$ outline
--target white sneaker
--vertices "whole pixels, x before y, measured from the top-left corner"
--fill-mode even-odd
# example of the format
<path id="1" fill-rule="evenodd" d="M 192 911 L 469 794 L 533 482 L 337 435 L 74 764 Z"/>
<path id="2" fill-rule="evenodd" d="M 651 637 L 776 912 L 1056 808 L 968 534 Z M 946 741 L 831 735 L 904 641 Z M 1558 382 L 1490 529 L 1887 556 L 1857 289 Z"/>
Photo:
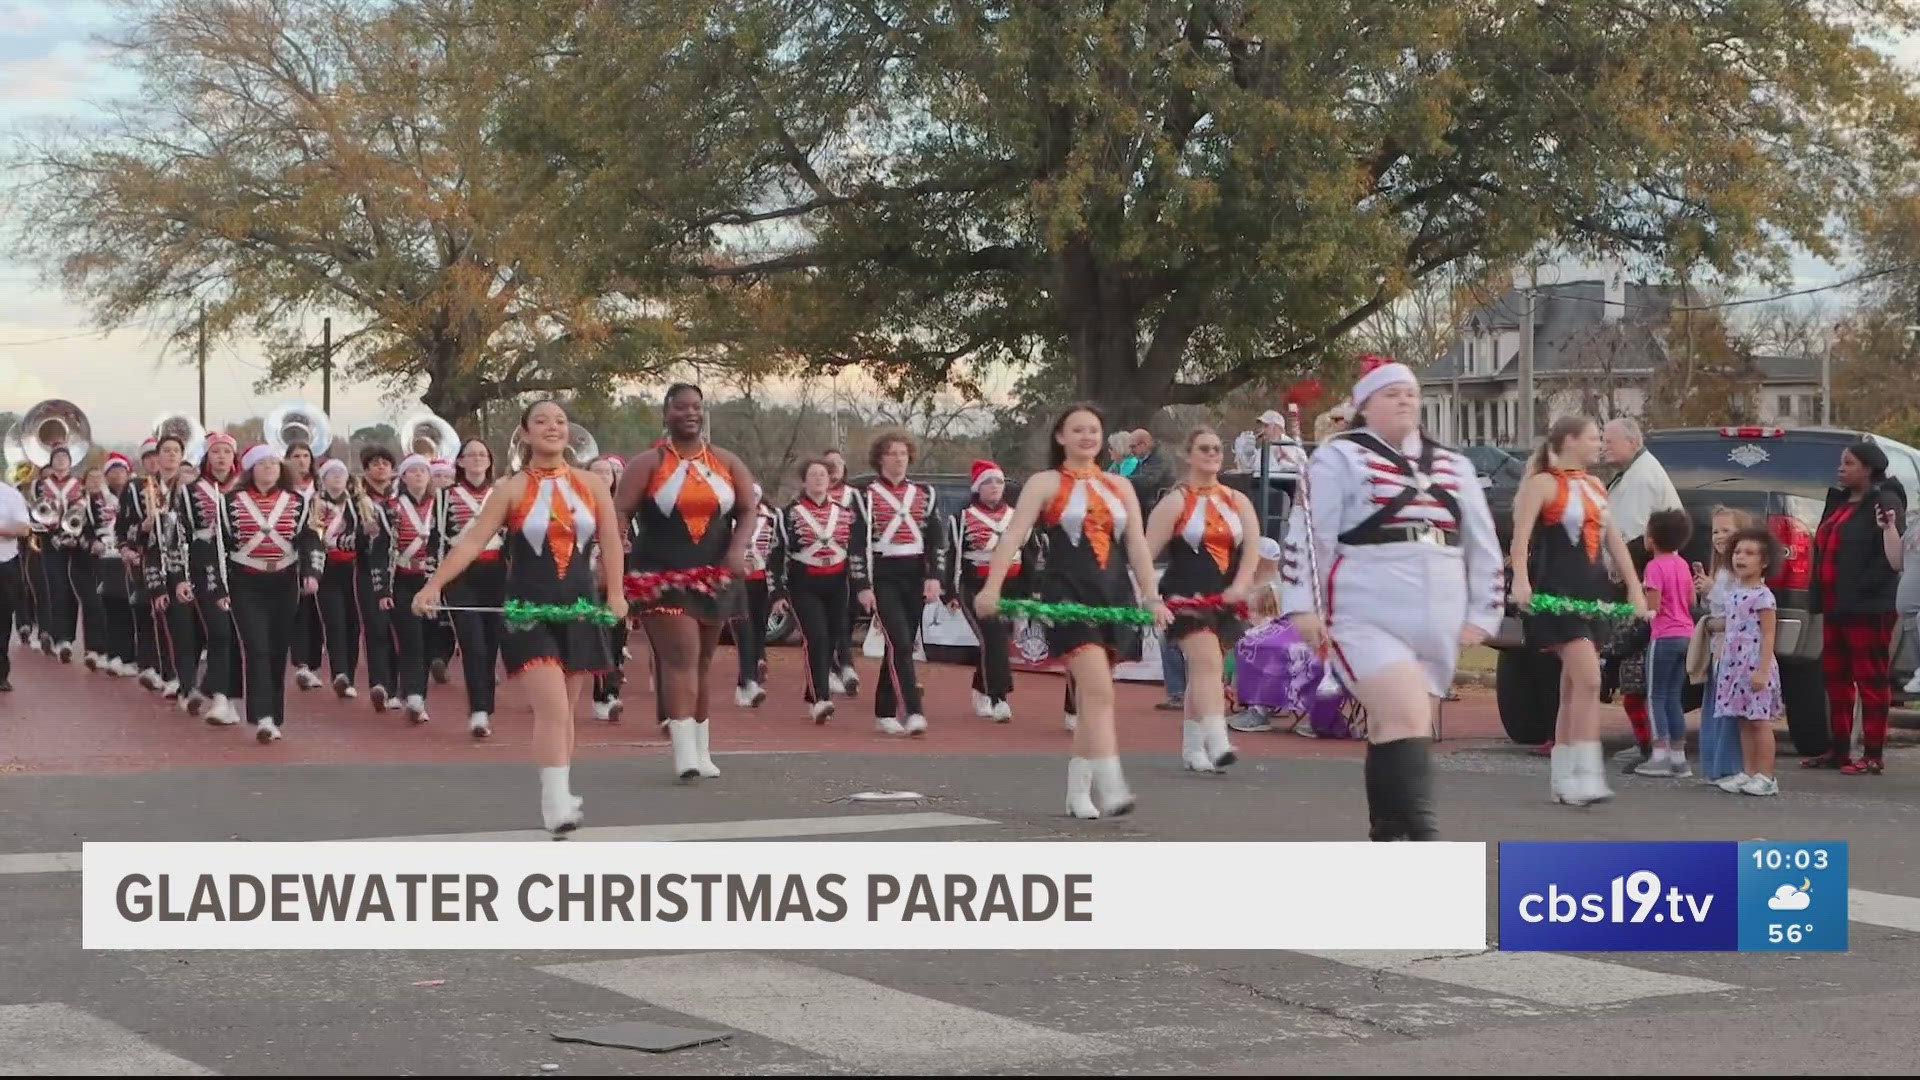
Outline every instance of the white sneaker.
<path id="1" fill-rule="evenodd" d="M 1203 773 L 1212 773 L 1216 771 L 1205 750 L 1205 732 L 1200 722 L 1189 719 L 1182 722 L 1183 743 L 1181 757 L 1185 770 Z"/>
<path id="2" fill-rule="evenodd" d="M 158 689 L 162 684 L 161 676 L 154 668 L 141 668 L 139 672 L 138 681 L 144 687 L 150 690 Z"/>
<path id="3" fill-rule="evenodd" d="M 917 713 L 908 715 L 905 725 L 905 731 L 910 736 L 917 736 L 925 734 L 928 729 L 928 722 L 924 715 Z"/>
<path id="4" fill-rule="evenodd" d="M 223 713 L 225 725 L 238 725 L 241 721 L 237 707 L 232 699 L 228 699 L 224 706 Z"/>
<path id="5" fill-rule="evenodd" d="M 55 654 L 61 663 L 66 664 L 71 664 L 74 653 L 74 648 L 72 644 L 64 642 L 58 645 L 55 650 Z"/>
<path id="6" fill-rule="evenodd" d="M 1003 699 L 993 703 L 992 719 L 996 723 L 1008 723 L 1014 718 L 1009 703 Z"/>
<path id="7" fill-rule="evenodd" d="M 1655 747 L 1646 761 L 1635 767 L 1633 771 L 1636 775 L 1660 777 L 1674 776 L 1670 762 L 1670 749 Z"/>
<path id="8" fill-rule="evenodd" d="M 1740 793 L 1745 786 L 1752 778 L 1748 773 L 1741 772 L 1717 781 L 1715 785 L 1722 791 L 1728 793 Z"/>
<path id="9" fill-rule="evenodd" d="M 203 717 L 209 725 L 228 726 L 238 723 L 238 718 L 227 695 L 217 694 L 212 697 Z"/>
<path id="10" fill-rule="evenodd" d="M 170 680 L 161 685 L 162 694 L 163 700 L 173 700 L 177 698 L 179 693 L 179 684 L 178 680 Z"/>
<path id="11" fill-rule="evenodd" d="M 1081 819 L 1099 819 L 1100 813 L 1091 796 L 1093 777 L 1093 762 L 1087 759 L 1075 757 L 1069 759 L 1067 779 L 1067 812 L 1071 817 Z"/>
<path id="12" fill-rule="evenodd" d="M 281 740 L 283 736 L 274 719 L 270 717 L 261 720 L 257 726 L 256 739 L 262 744 Z"/>
<path id="13" fill-rule="evenodd" d="M 707 778 L 718 778 L 722 773 L 714 763 L 711 756 L 709 739 L 711 728 L 710 721 L 696 721 L 693 726 L 696 752 L 696 766 L 700 776 Z"/>
<path id="14" fill-rule="evenodd" d="M 176 699 L 177 707 L 182 711 L 194 716 L 201 716 L 207 709 L 207 698 L 197 689 L 183 695 L 179 695 Z"/>
<path id="15" fill-rule="evenodd" d="M 1909 695 L 1920 695 L 1920 670 L 1917 670 L 1912 678 L 1903 687 L 1904 692 Z"/>
<path id="16" fill-rule="evenodd" d="M 428 722 L 429 718 L 424 698 L 420 695 L 411 695 L 406 698 L 404 707 L 408 718 L 412 723 L 419 724 Z"/>
<path id="17" fill-rule="evenodd" d="M 353 687 L 350 678 L 344 674 L 334 676 L 331 682 L 331 687 L 337 696 L 344 699 L 352 696 Z"/>
<path id="18" fill-rule="evenodd" d="M 470 715 L 469 726 L 470 735 L 475 738 L 488 738 L 491 734 L 489 713 L 476 711 Z"/>
<path id="19" fill-rule="evenodd" d="M 611 714 L 611 702 L 595 700 L 592 704 L 593 712 L 596 719 L 605 721 L 609 719 Z"/>
<path id="20" fill-rule="evenodd" d="M 876 729 L 884 734 L 893 735 L 905 735 L 907 731 L 896 717 L 877 717 L 876 722 Z"/>
<path id="21" fill-rule="evenodd" d="M 1746 795 L 1757 796 L 1776 796 L 1780 792 L 1776 781 L 1773 777 L 1765 775 L 1753 775 L 1740 790 Z"/>
<path id="22" fill-rule="evenodd" d="M 843 681 L 838 673 L 830 673 L 828 681 L 828 689 L 830 694 L 843 695 L 847 692 Z"/>
<path id="23" fill-rule="evenodd" d="M 355 700 L 357 697 L 357 688 L 350 683 L 337 691 L 340 697 L 345 700 Z"/>
<path id="24" fill-rule="evenodd" d="M 308 667 L 299 667 L 295 673 L 295 682 L 300 690 L 312 690 L 323 685 L 323 680 Z"/>
<path id="25" fill-rule="evenodd" d="M 1683 751 L 1671 754 L 1668 762 L 1671 776 L 1675 778 L 1690 778 L 1693 774 Z"/>
<path id="26" fill-rule="evenodd" d="M 1073 713 L 1065 713 L 1063 717 L 1064 728 L 1069 733 L 1074 733 L 1077 729 L 1077 714 Z"/>
<path id="27" fill-rule="evenodd" d="M 700 775 L 694 719 L 689 718 L 666 720 L 666 727 L 672 744 L 672 765 L 675 775 L 681 779 L 690 779 Z"/>
<path id="28" fill-rule="evenodd" d="M 94 651 L 88 650 L 83 657 L 83 666 L 90 671 L 95 671 L 100 670 L 104 663 L 104 658 Z"/>
<path id="29" fill-rule="evenodd" d="M 980 691 L 975 690 L 970 692 L 974 714 L 981 718 L 990 718 L 993 714 L 993 702 L 989 697 Z"/>
<path id="30" fill-rule="evenodd" d="M 387 711 L 390 695 L 388 690 L 384 687 L 376 684 L 370 688 L 370 703 L 374 711 L 378 713 L 383 713 Z"/>
<path id="31" fill-rule="evenodd" d="M 817 725 L 825 723 L 834 713 L 835 707 L 831 700 L 821 700 L 811 704 L 808 709 L 809 719 Z"/>
<path id="32" fill-rule="evenodd" d="M 857 672 L 853 665 L 847 664 L 840 672 L 840 680 L 844 688 L 844 692 L 850 695 L 858 693 L 860 682 Z"/>

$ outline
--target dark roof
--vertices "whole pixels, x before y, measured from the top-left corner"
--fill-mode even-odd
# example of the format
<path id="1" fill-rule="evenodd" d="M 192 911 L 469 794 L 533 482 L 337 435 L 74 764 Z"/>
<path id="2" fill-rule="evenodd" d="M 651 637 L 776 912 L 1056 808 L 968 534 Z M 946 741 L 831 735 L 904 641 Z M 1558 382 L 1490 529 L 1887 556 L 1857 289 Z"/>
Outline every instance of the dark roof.
<path id="1" fill-rule="evenodd" d="M 1820 361 L 1814 357 L 1755 355 L 1753 360 L 1765 381 L 1796 382 L 1818 382 L 1820 378 Z"/>
<path id="2" fill-rule="evenodd" d="M 1539 287 L 1535 302 L 1535 373 L 1548 373 L 1607 368 L 1624 371 L 1652 370 L 1667 357 L 1657 333 L 1667 326 L 1671 305 L 1683 294 L 1680 286 L 1626 283 L 1618 320 L 1606 322 L 1605 281 L 1590 279 Z M 1466 325 L 1478 323 L 1486 330 L 1516 329 L 1525 306 L 1521 289 L 1512 289 L 1468 317 Z M 1450 378 L 1463 367 L 1464 342 L 1457 340 L 1421 374 L 1428 380 Z M 1517 348 L 1499 358 L 1498 375 L 1513 375 L 1518 362 Z"/>

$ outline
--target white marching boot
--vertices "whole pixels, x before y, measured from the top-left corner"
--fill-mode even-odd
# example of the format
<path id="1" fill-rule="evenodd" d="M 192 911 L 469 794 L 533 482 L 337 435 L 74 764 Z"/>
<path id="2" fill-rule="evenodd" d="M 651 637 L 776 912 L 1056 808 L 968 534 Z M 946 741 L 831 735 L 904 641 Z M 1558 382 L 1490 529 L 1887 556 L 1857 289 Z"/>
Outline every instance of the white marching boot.
<path id="1" fill-rule="evenodd" d="M 1203 732 L 1205 753 L 1216 771 L 1222 771 L 1237 761 L 1237 753 L 1231 745 L 1226 717 L 1221 715 L 1206 718 L 1201 721 Z"/>
<path id="2" fill-rule="evenodd" d="M 582 801 L 572 796 L 569 783 L 570 766 L 540 768 L 542 818 L 544 826 L 549 832 L 560 835 L 575 829 L 582 819 Z"/>
<path id="3" fill-rule="evenodd" d="M 1182 728 L 1183 735 L 1182 762 L 1186 770 L 1204 773 L 1212 773 L 1217 771 L 1206 751 L 1206 734 L 1201 721 L 1188 719 L 1183 721 Z"/>
<path id="4" fill-rule="evenodd" d="M 672 744 L 673 771 L 679 779 L 692 779 L 700 774 L 694 719 L 689 718 L 667 720 L 665 724 Z"/>
<path id="5" fill-rule="evenodd" d="M 696 756 L 696 766 L 700 775 L 706 778 L 718 778 L 722 773 L 713 762 L 709 746 L 709 740 L 711 725 L 709 720 L 695 720 L 694 725 Z"/>
<path id="6" fill-rule="evenodd" d="M 491 736 L 490 719 L 488 712 L 476 711 L 470 715 L 469 726 L 470 735 L 475 738 L 487 738 Z"/>
<path id="7" fill-rule="evenodd" d="M 1069 759 L 1067 777 L 1067 813 L 1072 817 L 1082 819 L 1096 819 L 1100 817 L 1100 812 L 1093 802 L 1091 795 L 1093 780 L 1093 762 L 1087 759 L 1075 757 Z"/>
<path id="8" fill-rule="evenodd" d="M 1134 808 L 1135 798 L 1124 780 L 1119 757 L 1110 757 L 1092 761 L 1096 791 L 1098 795 L 1097 803 L 1103 816 L 1112 817 L 1125 815 Z"/>

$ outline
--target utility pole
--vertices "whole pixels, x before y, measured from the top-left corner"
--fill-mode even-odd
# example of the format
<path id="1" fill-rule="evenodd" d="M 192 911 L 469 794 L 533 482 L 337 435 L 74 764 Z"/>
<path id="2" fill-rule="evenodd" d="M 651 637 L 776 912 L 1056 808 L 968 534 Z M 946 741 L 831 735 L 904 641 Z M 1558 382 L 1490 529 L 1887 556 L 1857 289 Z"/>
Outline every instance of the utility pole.
<path id="1" fill-rule="evenodd" d="M 1535 291 L 1537 287 L 1537 266 L 1529 266 L 1529 286 L 1523 292 L 1523 311 L 1521 321 L 1518 364 L 1519 368 L 1520 446 L 1530 446 L 1536 438 L 1535 393 L 1534 385 L 1535 363 Z"/>
<path id="2" fill-rule="evenodd" d="M 331 416 L 331 376 L 332 372 L 331 353 L 331 318 L 323 318 L 322 368 L 323 384 L 323 400 L 322 411 Z"/>
<path id="3" fill-rule="evenodd" d="M 1823 350 L 1821 361 L 1821 398 L 1820 423 L 1822 427 L 1832 427 L 1831 384 L 1831 342 Z"/>
<path id="4" fill-rule="evenodd" d="M 198 334 L 197 363 L 198 373 L 198 421 L 204 429 L 206 422 L 206 330 L 204 304 L 200 307 Z"/>

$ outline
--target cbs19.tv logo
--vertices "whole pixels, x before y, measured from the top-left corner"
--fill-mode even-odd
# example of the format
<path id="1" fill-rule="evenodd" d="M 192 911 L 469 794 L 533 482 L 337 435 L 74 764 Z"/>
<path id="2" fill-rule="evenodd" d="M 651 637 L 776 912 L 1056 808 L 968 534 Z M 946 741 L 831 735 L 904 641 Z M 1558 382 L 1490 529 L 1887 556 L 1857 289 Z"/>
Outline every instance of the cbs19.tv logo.
<path id="1" fill-rule="evenodd" d="M 1734 950 L 1739 942 L 1738 873 L 1730 846 L 1724 843 L 1504 842 L 1499 845 L 1499 947 L 1504 950 L 1601 951 Z"/>

